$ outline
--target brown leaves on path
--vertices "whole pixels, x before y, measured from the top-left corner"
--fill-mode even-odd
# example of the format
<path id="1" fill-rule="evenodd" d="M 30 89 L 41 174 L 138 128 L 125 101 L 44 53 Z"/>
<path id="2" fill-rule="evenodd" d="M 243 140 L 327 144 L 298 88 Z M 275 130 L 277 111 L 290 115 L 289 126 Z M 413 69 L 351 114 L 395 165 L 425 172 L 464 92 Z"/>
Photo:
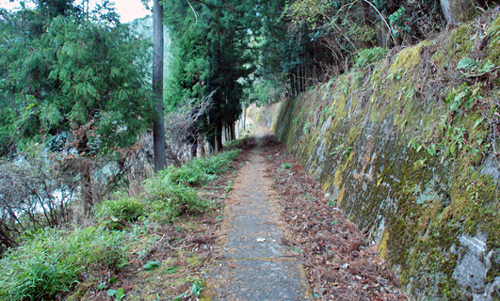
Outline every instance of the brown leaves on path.
<path id="1" fill-rule="evenodd" d="M 269 177 L 274 177 L 274 188 L 277 192 L 284 209 L 283 218 L 291 229 L 292 234 L 282 239 L 282 243 L 298 252 L 298 257 L 303 260 L 309 281 L 315 296 L 325 300 L 407 300 L 408 298 L 401 292 L 397 279 L 381 258 L 375 244 L 367 240 L 357 226 L 346 219 L 342 211 L 337 205 L 321 188 L 319 184 L 310 176 L 306 172 L 287 151 L 285 147 L 272 136 L 266 136 L 263 145 L 269 168 L 267 172 Z"/>

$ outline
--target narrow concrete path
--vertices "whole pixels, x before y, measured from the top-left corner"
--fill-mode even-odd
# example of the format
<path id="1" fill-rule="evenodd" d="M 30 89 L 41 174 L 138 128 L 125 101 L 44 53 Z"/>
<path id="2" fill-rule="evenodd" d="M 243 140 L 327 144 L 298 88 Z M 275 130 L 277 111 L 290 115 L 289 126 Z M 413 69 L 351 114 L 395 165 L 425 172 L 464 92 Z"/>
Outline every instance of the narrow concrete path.
<path id="1" fill-rule="evenodd" d="M 225 218 L 222 228 L 223 237 L 220 243 L 220 256 L 213 262 L 208 275 L 208 295 L 211 300 L 257 300 L 261 301 L 270 300 L 307 300 L 311 299 L 305 274 L 299 262 L 290 254 L 290 249 L 279 244 L 285 230 L 285 224 L 279 218 L 280 209 L 278 203 L 273 196 L 274 193 L 271 188 L 272 181 L 265 177 L 266 162 L 261 155 L 261 147 L 256 147 L 251 153 L 249 160 L 240 170 L 231 192 L 229 193 L 225 211 Z"/>

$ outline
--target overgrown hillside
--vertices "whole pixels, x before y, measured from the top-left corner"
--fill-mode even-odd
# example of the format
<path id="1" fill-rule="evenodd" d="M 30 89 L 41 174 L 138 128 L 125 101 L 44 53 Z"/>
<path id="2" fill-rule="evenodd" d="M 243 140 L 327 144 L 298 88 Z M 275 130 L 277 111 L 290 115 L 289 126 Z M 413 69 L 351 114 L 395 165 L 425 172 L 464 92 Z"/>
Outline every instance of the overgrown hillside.
<path id="1" fill-rule="evenodd" d="M 319 178 L 324 188 L 355 222 L 377 243 L 383 256 L 397 272 L 406 291 L 419 300 L 498 300 L 500 296 L 500 266 L 499 167 L 500 95 L 498 71 L 500 64 L 500 18 L 497 10 L 485 13 L 481 18 L 444 33 L 432 40 L 424 41 L 413 47 L 391 50 L 385 60 L 373 63 L 367 52 L 360 54 L 358 67 L 350 72 L 320 85 L 292 100 L 284 102 L 275 114 L 274 132 L 302 162 L 312 174 Z"/>
<path id="2" fill-rule="evenodd" d="M 253 143 L 248 140 L 238 140 L 227 146 L 230 150 L 209 157 L 193 159 L 178 168 L 171 166 L 144 181 L 134 195 L 123 190 L 116 192 L 107 199 L 93 207 L 90 219 L 80 216 L 70 224 L 44 229 L 29 228 L 29 220 L 24 225 L 28 228 L 18 240 L 19 246 L 8 250 L 0 259 L 2 270 L 0 277 L 0 300 L 182 300 L 192 300 L 201 294 L 203 273 L 202 267 L 209 258 L 216 237 L 215 232 L 221 221 L 224 200 L 233 185 L 232 179 L 245 158 L 241 151 Z M 237 144 L 240 149 L 233 149 Z"/>

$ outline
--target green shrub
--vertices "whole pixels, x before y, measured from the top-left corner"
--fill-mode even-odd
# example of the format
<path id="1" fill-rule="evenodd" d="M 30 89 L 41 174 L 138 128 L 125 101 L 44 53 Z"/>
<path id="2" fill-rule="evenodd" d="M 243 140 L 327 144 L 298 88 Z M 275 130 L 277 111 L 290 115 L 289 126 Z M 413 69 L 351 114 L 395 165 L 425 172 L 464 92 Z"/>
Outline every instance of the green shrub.
<path id="1" fill-rule="evenodd" d="M 199 214 L 205 212 L 209 207 L 209 203 L 197 197 L 197 191 L 196 189 L 179 184 L 174 184 L 166 178 L 157 176 L 146 181 L 144 186 L 146 191 L 152 200 L 149 211 L 154 219 L 165 219 L 169 221 L 183 214 Z"/>
<path id="2" fill-rule="evenodd" d="M 245 139 L 239 138 L 241 139 L 237 139 L 229 141 L 224 144 L 224 148 L 227 149 L 233 149 L 242 144 L 244 140 Z"/>
<path id="3" fill-rule="evenodd" d="M 237 158 L 241 150 L 237 149 L 231 151 L 225 152 L 204 158 L 195 158 L 178 168 L 171 166 L 164 170 L 159 172 L 160 176 L 167 179 L 173 183 L 178 184 L 183 184 L 198 185 L 212 181 L 215 179 L 216 175 L 228 170 L 230 163 Z"/>
<path id="4" fill-rule="evenodd" d="M 144 188 L 148 196 L 152 200 L 148 203 L 150 215 L 153 219 L 165 219 L 169 221 L 183 214 L 199 214 L 204 212 L 211 206 L 208 202 L 199 198 L 195 189 L 185 184 L 197 185 L 211 181 L 215 179 L 216 175 L 228 170 L 230 165 L 231 161 L 238 157 L 240 149 L 226 152 L 205 158 L 196 158 L 180 167 L 181 168 L 170 167 L 160 172 L 155 176 L 149 179 L 144 182 Z"/>
<path id="5" fill-rule="evenodd" d="M 112 229 L 119 229 L 124 222 L 132 222 L 136 220 L 140 216 L 146 215 L 145 210 L 145 205 L 140 201 L 136 199 L 132 198 L 125 197 L 121 197 L 115 200 L 106 200 L 101 203 L 94 206 L 94 211 L 96 220 L 100 223 Z"/>
<path id="6" fill-rule="evenodd" d="M 241 151 L 240 149 L 224 152 L 210 157 L 201 159 L 197 159 L 187 163 L 188 164 L 192 164 L 198 167 L 204 173 L 210 175 L 214 175 L 219 174 L 228 170 L 231 162 L 236 159 Z"/>
<path id="7" fill-rule="evenodd" d="M 52 299 L 58 294 L 66 292 L 77 282 L 80 275 L 84 272 L 88 272 L 99 269 L 117 269 L 126 264 L 125 249 L 126 245 L 124 234 L 94 227 L 89 227 L 84 229 L 77 228 L 71 231 L 52 229 L 41 230 L 36 233 L 17 249 L 7 252 L 0 262 L 2 269 L 0 276 L 0 300 L 44 300 Z"/>
<path id="8" fill-rule="evenodd" d="M 354 66 L 358 68 L 363 68 L 373 63 L 386 57 L 387 53 L 387 49 L 384 47 L 375 47 L 373 48 L 363 49 L 357 52 L 353 62 L 355 62 Z"/>
<path id="9" fill-rule="evenodd" d="M 196 157 L 194 160 L 187 163 L 178 168 L 171 166 L 164 170 L 160 171 L 160 176 L 164 177 L 169 181 L 176 184 L 185 184 L 196 185 L 213 180 L 215 176 L 208 175 L 201 170 L 200 167 L 192 162 L 198 160 Z"/>

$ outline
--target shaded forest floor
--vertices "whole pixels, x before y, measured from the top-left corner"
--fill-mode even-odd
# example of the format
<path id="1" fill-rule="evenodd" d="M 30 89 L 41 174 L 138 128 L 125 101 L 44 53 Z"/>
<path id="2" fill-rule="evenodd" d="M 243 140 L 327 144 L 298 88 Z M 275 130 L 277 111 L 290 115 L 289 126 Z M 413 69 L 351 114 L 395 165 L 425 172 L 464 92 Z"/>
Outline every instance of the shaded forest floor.
<path id="1" fill-rule="evenodd" d="M 137 231 L 137 238 L 131 247 L 135 259 L 116 275 L 103 275 L 103 279 L 116 279 L 112 283 L 108 280 L 107 289 L 123 289 L 126 300 L 277 300 L 304 300 L 308 299 L 331 300 L 408 300 L 399 288 L 397 279 L 381 258 L 374 243 L 369 241 L 356 225 L 347 220 L 341 210 L 285 148 L 264 127 L 255 127 L 254 132 L 261 136 L 258 148 L 256 138 L 249 138 L 238 146 L 242 151 L 238 159 L 232 163 L 231 171 L 199 190 L 199 195 L 214 202 L 216 206 L 202 216 L 181 218 L 172 225 L 147 230 L 148 234 Z M 116 300 L 103 290 L 86 287 L 85 300 Z M 241 180 L 242 173 L 248 173 L 253 179 Z M 262 164 L 261 169 L 257 170 L 256 164 Z M 259 178 L 264 180 L 258 185 Z"/>

